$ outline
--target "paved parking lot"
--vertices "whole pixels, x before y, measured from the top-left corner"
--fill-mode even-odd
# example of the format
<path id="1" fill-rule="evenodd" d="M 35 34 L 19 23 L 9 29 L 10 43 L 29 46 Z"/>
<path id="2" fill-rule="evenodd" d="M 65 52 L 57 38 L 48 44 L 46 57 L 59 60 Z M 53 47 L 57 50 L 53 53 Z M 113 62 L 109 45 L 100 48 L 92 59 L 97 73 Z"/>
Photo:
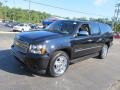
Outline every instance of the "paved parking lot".
<path id="1" fill-rule="evenodd" d="M 4 26 L 4 25 L 1 21 L 0 24 L 0 33 L 1 31 L 8 32 L 12 31 L 12 28 L 11 28 Z"/>
<path id="2" fill-rule="evenodd" d="M 114 40 L 114 44 L 112 48 L 110 50 L 107 58 L 103 60 L 98 59 L 94 58 L 89 59 L 75 64 L 71 65 L 67 71 L 63 76 L 55 78 L 48 77 L 47 75 L 36 75 L 32 73 L 18 62 L 16 60 L 11 54 L 10 51 L 10 46 L 12 45 L 13 39 L 15 35 L 13 34 L 0 34 L 0 90 L 120 90 L 120 40 Z"/>

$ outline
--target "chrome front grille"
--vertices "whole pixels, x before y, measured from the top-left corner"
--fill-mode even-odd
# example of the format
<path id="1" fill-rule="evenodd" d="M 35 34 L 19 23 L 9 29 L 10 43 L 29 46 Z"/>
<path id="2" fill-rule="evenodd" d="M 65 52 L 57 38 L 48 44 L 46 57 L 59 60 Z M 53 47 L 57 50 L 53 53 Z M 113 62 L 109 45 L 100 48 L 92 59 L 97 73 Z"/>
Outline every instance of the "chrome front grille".
<path id="1" fill-rule="evenodd" d="M 19 40 L 16 40 L 15 38 L 14 43 L 14 44 L 17 50 L 24 53 L 28 53 L 27 52 L 29 48 L 29 43 Z"/>

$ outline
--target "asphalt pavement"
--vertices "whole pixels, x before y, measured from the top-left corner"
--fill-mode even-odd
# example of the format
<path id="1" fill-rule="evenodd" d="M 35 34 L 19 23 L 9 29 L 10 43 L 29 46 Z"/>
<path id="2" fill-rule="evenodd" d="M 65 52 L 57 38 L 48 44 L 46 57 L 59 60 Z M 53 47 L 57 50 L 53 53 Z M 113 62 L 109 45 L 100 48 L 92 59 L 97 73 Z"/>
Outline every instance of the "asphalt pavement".
<path id="1" fill-rule="evenodd" d="M 100 59 L 93 58 L 74 64 L 70 65 L 70 66 L 67 71 L 63 76 L 55 78 L 49 77 L 49 76 L 44 74 L 38 75 L 35 74 L 30 71 L 25 67 L 18 62 L 13 56 L 10 51 L 10 46 L 12 45 L 15 34 L 2 34 L 4 33 L 0 34 L 0 90 L 120 90 L 120 40 L 114 40 L 114 44 L 112 47 L 109 51 L 107 58 L 102 60 Z"/>
<path id="2" fill-rule="evenodd" d="M 4 23 L 0 22 L 0 33 L 1 31 L 8 32 L 12 31 L 12 28 L 8 27 L 5 26 Z"/>

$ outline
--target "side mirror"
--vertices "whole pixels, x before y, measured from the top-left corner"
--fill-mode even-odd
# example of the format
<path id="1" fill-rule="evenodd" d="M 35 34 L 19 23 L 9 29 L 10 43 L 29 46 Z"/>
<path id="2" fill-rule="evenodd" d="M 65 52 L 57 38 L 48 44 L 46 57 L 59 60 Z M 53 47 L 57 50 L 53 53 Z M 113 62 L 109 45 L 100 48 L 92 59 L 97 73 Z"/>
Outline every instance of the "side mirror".
<path id="1" fill-rule="evenodd" d="M 77 34 L 80 36 L 88 36 L 90 34 L 86 31 L 81 31 Z"/>

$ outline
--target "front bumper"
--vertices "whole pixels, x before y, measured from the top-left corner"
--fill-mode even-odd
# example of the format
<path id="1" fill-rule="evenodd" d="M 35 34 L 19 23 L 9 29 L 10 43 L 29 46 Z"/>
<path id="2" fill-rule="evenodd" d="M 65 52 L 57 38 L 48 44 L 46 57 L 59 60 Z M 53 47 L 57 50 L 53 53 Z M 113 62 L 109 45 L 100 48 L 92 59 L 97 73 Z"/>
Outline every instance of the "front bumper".
<path id="1" fill-rule="evenodd" d="M 47 69 L 50 58 L 49 55 L 43 55 L 28 53 L 24 53 L 17 51 L 14 47 L 13 45 L 11 48 L 12 55 L 13 54 L 16 58 L 17 56 L 18 60 L 26 65 L 27 65 L 27 67 L 35 71 L 46 70 Z"/>

